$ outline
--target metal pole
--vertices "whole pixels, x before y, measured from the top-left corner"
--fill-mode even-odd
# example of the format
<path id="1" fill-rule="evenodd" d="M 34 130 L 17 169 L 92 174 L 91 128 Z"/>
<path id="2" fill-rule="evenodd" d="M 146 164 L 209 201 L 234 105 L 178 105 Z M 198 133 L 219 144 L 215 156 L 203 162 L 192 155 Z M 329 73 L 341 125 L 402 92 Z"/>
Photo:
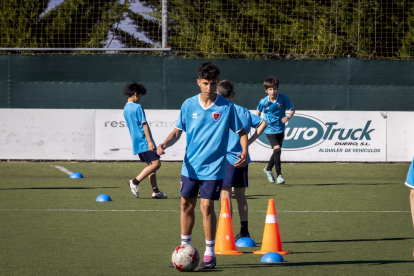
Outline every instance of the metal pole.
<path id="1" fill-rule="evenodd" d="M 168 0 L 162 0 L 162 46 L 160 47 L 165 48 L 168 44 Z"/>

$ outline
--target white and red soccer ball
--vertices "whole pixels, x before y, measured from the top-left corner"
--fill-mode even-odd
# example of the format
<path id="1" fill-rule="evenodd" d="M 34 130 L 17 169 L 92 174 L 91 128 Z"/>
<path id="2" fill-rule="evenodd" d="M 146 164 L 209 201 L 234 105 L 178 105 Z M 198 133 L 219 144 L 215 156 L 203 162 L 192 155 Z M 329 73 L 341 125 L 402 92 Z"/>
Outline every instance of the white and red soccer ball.
<path id="1" fill-rule="evenodd" d="M 172 262 L 175 268 L 180 271 L 183 272 L 188 272 L 192 271 L 198 266 L 200 258 L 198 250 L 194 247 L 191 245 L 187 244 L 185 245 L 180 245 L 175 248 L 172 255 Z"/>

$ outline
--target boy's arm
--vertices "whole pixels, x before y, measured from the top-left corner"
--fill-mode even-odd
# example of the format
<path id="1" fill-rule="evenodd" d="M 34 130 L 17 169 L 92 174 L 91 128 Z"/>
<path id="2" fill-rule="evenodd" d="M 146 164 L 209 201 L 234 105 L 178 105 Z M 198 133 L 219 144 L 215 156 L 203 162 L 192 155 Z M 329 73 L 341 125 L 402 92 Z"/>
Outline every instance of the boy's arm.
<path id="1" fill-rule="evenodd" d="M 148 147 L 149 151 L 154 151 L 154 147 L 155 148 L 153 143 L 151 137 L 148 125 L 146 122 L 143 122 L 142 126 L 143 126 L 144 133 L 148 144 Z"/>
<path id="2" fill-rule="evenodd" d="M 238 132 L 240 139 L 240 143 L 242 148 L 242 152 L 236 156 L 240 159 L 234 163 L 234 167 L 239 168 L 245 167 L 247 165 L 248 149 L 248 144 L 247 133 L 245 129 L 243 128 Z"/>
<path id="3" fill-rule="evenodd" d="M 258 127 L 257 127 L 255 132 L 248 140 L 248 145 L 252 144 L 264 131 L 266 128 L 268 124 L 263 120 L 262 121 Z"/>
<path id="4" fill-rule="evenodd" d="M 283 118 L 282 119 L 282 123 L 287 123 L 291 117 L 295 114 L 295 109 L 294 109 L 290 110 L 290 111 L 289 115 Z"/>
<path id="5" fill-rule="evenodd" d="M 182 130 L 178 129 L 179 128 L 174 128 L 174 129 L 169 135 L 164 142 L 164 143 L 159 144 L 157 148 L 157 154 L 160 155 L 165 154 L 164 150 L 168 147 L 169 147 L 173 145 L 179 140 L 182 133 Z"/>

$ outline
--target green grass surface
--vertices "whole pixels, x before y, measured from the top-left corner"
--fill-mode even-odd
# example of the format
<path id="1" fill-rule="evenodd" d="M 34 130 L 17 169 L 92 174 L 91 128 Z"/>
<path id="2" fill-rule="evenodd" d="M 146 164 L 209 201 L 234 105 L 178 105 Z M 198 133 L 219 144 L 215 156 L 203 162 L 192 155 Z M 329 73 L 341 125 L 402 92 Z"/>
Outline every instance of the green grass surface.
<path id="1" fill-rule="evenodd" d="M 179 212 L 180 206 L 179 184 L 181 163 L 163 163 L 158 173 L 159 188 L 170 197 L 166 200 L 152 200 L 149 182 L 145 180 L 140 185 L 140 199 L 134 198 L 125 184 L 143 168 L 142 163 L 107 162 L 97 163 L 75 162 L 0 162 L 0 275 L 177 275 L 181 272 L 168 267 L 172 251 L 180 242 Z M 212 271 L 204 272 L 194 271 L 199 275 L 291 275 L 414 275 L 413 250 L 414 239 L 408 198 L 409 190 L 404 183 L 409 164 L 363 164 L 287 163 L 282 166 L 287 185 L 269 184 L 262 170 L 264 164 L 256 163 L 250 165 L 250 188 L 246 191 L 250 210 L 249 226 L 251 235 L 259 247 L 239 249 L 246 254 L 239 256 L 218 256 L 218 266 Z M 293 253 L 285 256 L 284 264 L 266 264 L 260 262 L 261 256 L 251 254 L 252 250 L 260 249 L 268 201 L 275 198 L 283 249 Z M 197 247 L 202 256 L 205 248 L 200 210 L 197 212 L 192 244 Z M 71 171 L 78 171 L 84 175 L 85 179 L 73 179 L 53 166 L 62 166 Z M 94 200 L 101 194 L 111 195 L 112 202 L 99 203 Z M 236 235 L 241 225 L 236 211 L 233 224 Z M 219 204 L 215 206 L 219 215 Z"/>

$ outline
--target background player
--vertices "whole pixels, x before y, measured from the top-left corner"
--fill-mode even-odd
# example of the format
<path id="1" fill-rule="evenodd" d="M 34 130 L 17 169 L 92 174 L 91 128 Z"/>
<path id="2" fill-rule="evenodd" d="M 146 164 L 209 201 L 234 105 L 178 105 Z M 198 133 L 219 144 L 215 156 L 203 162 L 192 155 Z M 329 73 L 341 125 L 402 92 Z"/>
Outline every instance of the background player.
<path id="1" fill-rule="evenodd" d="M 411 213 L 413 225 L 413 229 L 414 227 L 414 158 L 413 156 L 413 160 L 409 168 L 406 179 L 405 184 L 406 185 L 411 188 L 410 193 L 410 199 Z M 414 256 L 414 249 L 413 251 L 413 258 Z"/>
<path id="2" fill-rule="evenodd" d="M 168 197 L 158 189 L 156 175 L 156 171 L 160 168 L 161 164 L 159 155 L 155 151 L 156 147 L 149 127 L 146 121 L 145 113 L 139 102 L 144 94 L 146 94 L 146 88 L 141 83 L 133 82 L 125 86 L 123 93 L 128 96 L 128 100 L 124 108 L 124 112 L 123 113 L 131 136 L 133 148 L 133 154 L 138 155 L 141 161 L 147 163 L 147 167 L 144 168 L 138 176 L 127 183 L 135 197 L 139 198 L 138 190 L 140 182 L 148 176 L 153 191 L 152 194 L 152 198 L 157 199 L 165 199 Z"/>
<path id="3" fill-rule="evenodd" d="M 248 166 L 241 168 L 237 168 L 233 165 L 238 160 L 237 156 L 242 150 L 239 139 L 239 136 L 235 133 L 229 131 L 229 140 L 227 148 L 226 165 L 226 176 L 223 181 L 223 187 L 221 193 L 221 198 L 229 198 L 232 215 L 231 194 L 234 187 L 234 195 L 237 202 L 241 225 L 240 231 L 235 238 L 236 240 L 242 237 L 250 237 L 248 226 L 248 206 L 245 194 L 245 188 L 248 187 Z M 247 109 L 241 106 L 234 104 L 236 112 L 246 132 L 250 132 L 250 128 L 257 128 L 256 132 L 248 141 L 249 146 L 267 127 L 267 123 L 259 117 L 253 114 Z M 234 84 L 228 80 L 223 80 L 218 84 L 217 93 L 230 101 L 233 99 L 236 93 L 234 90 Z M 250 158 L 248 155 L 248 163 L 251 163 Z"/>
<path id="4" fill-rule="evenodd" d="M 295 110 L 289 99 L 286 95 L 278 93 L 279 80 L 274 78 L 266 78 L 263 83 L 264 88 L 268 96 L 261 100 L 258 105 L 256 115 L 260 116 L 263 112 L 263 119 L 267 122 L 268 126 L 265 131 L 265 133 L 270 143 L 273 150 L 273 153 L 267 165 L 264 169 L 264 171 L 267 175 L 269 182 L 273 183 L 276 182 L 272 173 L 273 166 L 276 166 L 277 180 L 277 184 L 284 184 L 285 182 L 281 172 L 281 149 L 284 138 L 285 125 L 295 113 Z M 286 117 L 286 109 L 290 109 L 289 115 Z"/>

